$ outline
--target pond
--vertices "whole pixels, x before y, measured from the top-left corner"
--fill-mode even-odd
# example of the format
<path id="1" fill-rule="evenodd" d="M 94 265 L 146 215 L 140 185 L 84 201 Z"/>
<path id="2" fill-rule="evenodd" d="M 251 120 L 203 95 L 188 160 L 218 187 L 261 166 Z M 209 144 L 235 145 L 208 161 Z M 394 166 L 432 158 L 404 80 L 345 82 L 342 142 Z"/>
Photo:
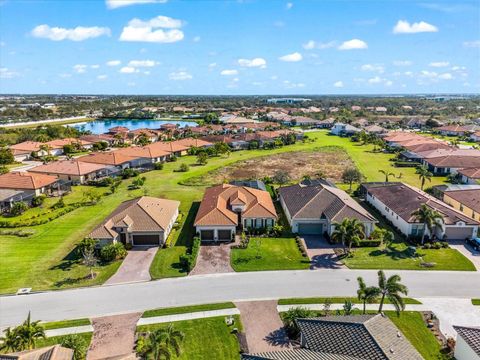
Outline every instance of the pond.
<path id="1" fill-rule="evenodd" d="M 76 128 L 80 130 L 89 131 L 94 134 L 99 134 L 108 132 L 108 129 L 118 126 L 122 126 L 132 130 L 144 128 L 158 129 L 161 125 L 169 123 L 170 124 L 177 124 L 181 127 L 190 126 L 188 127 L 193 127 L 197 126 L 197 123 L 192 121 L 187 121 L 172 119 L 158 119 L 160 120 L 152 119 L 103 119 L 89 122 L 85 122 L 68 125 Z"/>

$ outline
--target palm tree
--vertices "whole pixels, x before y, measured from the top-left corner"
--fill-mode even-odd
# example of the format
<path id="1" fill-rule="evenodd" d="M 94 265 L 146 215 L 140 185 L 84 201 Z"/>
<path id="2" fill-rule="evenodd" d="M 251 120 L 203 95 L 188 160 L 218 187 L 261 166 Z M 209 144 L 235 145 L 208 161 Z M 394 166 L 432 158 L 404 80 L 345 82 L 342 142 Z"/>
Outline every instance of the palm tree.
<path id="1" fill-rule="evenodd" d="M 372 303 L 377 299 L 380 294 L 380 289 L 377 287 L 373 286 L 367 287 L 362 277 L 358 277 L 357 280 L 359 285 L 359 289 L 357 291 L 357 296 L 358 300 L 362 301 L 363 305 L 363 314 L 367 313 L 366 312 L 366 304 L 368 303 Z"/>
<path id="2" fill-rule="evenodd" d="M 384 302 L 386 297 L 392 305 L 393 304 L 396 310 L 397 314 L 404 310 L 405 304 L 401 295 L 401 294 L 408 295 L 408 288 L 404 285 L 400 283 L 401 279 L 400 275 L 392 275 L 387 280 L 385 274 L 381 269 L 378 273 L 378 281 L 379 289 L 381 297 L 380 304 L 378 312 L 381 313 L 382 311 Z"/>
<path id="3" fill-rule="evenodd" d="M 430 183 L 431 181 L 431 177 L 434 175 L 428 170 L 427 166 L 424 165 L 417 168 L 416 172 L 419 176 L 419 178 L 421 181 L 421 190 L 423 190 L 425 182 L 427 179 Z"/>
<path id="4" fill-rule="evenodd" d="M 395 174 L 391 172 L 390 172 L 387 170 L 379 170 L 380 173 L 384 174 L 385 178 L 385 182 L 389 182 L 389 177 L 391 176 L 395 176 Z"/>
<path id="5" fill-rule="evenodd" d="M 38 338 L 45 338 L 45 332 L 43 326 L 39 325 L 39 321 L 31 321 L 31 315 L 29 311 L 28 316 L 24 323 L 14 330 L 17 330 L 20 341 L 22 345 L 23 349 L 31 350 L 35 348 L 35 343 Z"/>
<path id="6" fill-rule="evenodd" d="M 174 328 L 173 324 L 169 324 L 166 328 L 161 328 L 153 332 L 149 335 L 150 349 L 149 353 L 152 354 L 154 360 L 159 360 L 163 357 L 170 360 L 173 350 L 177 358 L 181 353 L 181 343 L 184 338 L 184 333 Z"/>
<path id="7" fill-rule="evenodd" d="M 443 229 L 443 218 L 442 214 L 426 205 L 427 204 L 422 204 L 419 209 L 418 209 L 411 214 L 416 220 L 424 224 L 421 243 L 423 245 L 426 232 L 427 228 L 431 236 L 434 232 L 434 230 L 437 226 Z"/>
<path id="8" fill-rule="evenodd" d="M 13 352 L 21 350 L 20 341 L 17 330 L 15 327 L 13 330 L 9 327 L 2 331 L 6 334 L 4 336 L 0 338 L 0 350 L 5 350 L 8 352 Z"/>
<path id="9" fill-rule="evenodd" d="M 334 223 L 335 230 L 332 234 L 332 240 L 337 243 L 342 243 L 345 252 L 346 250 L 346 246 L 348 246 L 348 253 L 350 253 L 352 245 L 357 243 L 361 241 L 361 239 L 365 238 L 364 225 L 357 219 L 352 219 L 346 218 L 340 223 Z"/>
<path id="10" fill-rule="evenodd" d="M 343 247 L 344 253 L 346 253 L 346 240 L 348 236 L 348 231 L 347 226 L 345 222 L 346 218 L 342 223 L 334 223 L 335 229 L 331 236 L 331 240 L 335 243 L 341 243 Z"/>

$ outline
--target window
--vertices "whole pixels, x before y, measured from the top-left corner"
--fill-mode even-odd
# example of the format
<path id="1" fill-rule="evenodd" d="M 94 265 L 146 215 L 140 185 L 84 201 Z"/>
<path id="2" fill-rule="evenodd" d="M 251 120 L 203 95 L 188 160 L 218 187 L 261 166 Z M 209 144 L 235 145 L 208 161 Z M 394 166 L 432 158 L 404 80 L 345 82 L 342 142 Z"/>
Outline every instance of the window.
<path id="1" fill-rule="evenodd" d="M 417 236 L 422 235 L 423 231 L 423 225 L 418 225 L 414 224 L 416 225 L 412 225 L 412 229 L 411 234 L 413 236 Z"/>
<path id="2" fill-rule="evenodd" d="M 252 219 L 246 219 L 245 221 L 245 225 L 247 228 L 252 227 Z"/>

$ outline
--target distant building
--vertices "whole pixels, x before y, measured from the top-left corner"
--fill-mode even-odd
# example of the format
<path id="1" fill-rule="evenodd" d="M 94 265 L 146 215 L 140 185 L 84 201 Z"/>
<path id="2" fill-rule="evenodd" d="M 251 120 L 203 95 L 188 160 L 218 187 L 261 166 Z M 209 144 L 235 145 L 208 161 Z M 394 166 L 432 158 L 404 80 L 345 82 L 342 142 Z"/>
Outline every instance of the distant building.
<path id="1" fill-rule="evenodd" d="M 291 104 L 308 102 L 312 101 L 310 100 L 312 99 L 304 98 L 272 98 L 266 100 L 267 103 L 271 103 L 278 104 L 276 103 L 282 104 L 280 103 Z"/>

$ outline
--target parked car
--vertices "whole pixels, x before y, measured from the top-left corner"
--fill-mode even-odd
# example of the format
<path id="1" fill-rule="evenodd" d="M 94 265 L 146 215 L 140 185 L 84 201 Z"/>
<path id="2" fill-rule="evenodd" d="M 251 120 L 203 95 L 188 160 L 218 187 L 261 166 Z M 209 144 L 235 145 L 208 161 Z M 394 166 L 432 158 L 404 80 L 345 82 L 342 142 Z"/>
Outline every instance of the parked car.
<path id="1" fill-rule="evenodd" d="M 479 251 L 480 251 L 480 238 L 478 237 L 475 238 L 466 240 L 467 244 L 468 244 L 474 248 L 474 250 Z"/>

